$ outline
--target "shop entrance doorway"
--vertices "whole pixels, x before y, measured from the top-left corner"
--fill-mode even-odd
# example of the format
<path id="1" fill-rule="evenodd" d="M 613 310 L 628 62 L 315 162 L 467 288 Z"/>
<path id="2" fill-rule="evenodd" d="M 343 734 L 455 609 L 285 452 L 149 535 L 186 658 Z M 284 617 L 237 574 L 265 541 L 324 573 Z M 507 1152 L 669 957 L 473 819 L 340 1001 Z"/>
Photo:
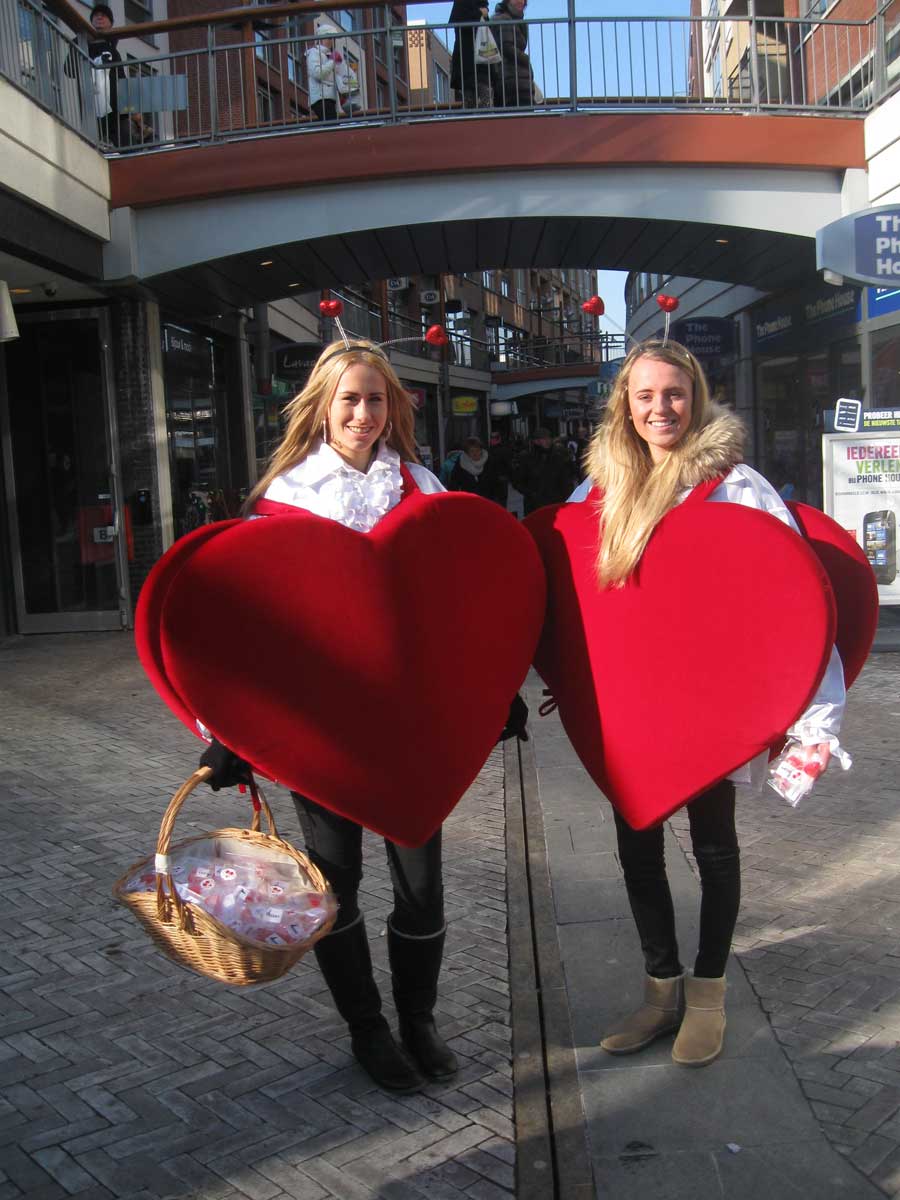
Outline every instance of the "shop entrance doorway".
<path id="1" fill-rule="evenodd" d="M 115 418 L 109 387 L 108 318 L 103 310 L 79 310 L 53 314 L 17 315 L 21 337 L 5 346 L 5 383 L 0 377 L 0 421 L 18 633 L 24 634 L 118 629 L 128 624 L 130 609 L 127 579 L 128 522 L 121 515 Z"/>

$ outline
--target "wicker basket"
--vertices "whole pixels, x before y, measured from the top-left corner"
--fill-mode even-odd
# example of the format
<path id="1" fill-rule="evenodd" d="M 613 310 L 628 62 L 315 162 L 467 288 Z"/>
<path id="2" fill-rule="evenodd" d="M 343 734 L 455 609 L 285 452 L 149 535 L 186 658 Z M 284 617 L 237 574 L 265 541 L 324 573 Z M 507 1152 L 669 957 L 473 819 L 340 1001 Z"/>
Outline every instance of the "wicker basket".
<path id="1" fill-rule="evenodd" d="M 271 811 L 263 796 L 253 787 L 254 811 L 251 829 L 227 828 L 189 838 L 171 848 L 171 836 L 176 817 L 189 794 L 213 773 L 205 766 L 195 771 L 174 795 L 162 819 L 155 858 L 150 856 L 132 865 L 114 885 L 113 896 L 132 911 L 159 948 L 175 962 L 212 979 L 239 986 L 270 982 L 285 973 L 322 937 L 330 931 L 337 913 L 333 913 L 308 939 L 277 946 L 256 942 L 234 931 L 199 906 L 184 902 L 178 895 L 171 875 L 164 869 L 156 869 L 156 892 L 126 892 L 127 883 L 143 866 L 154 868 L 160 856 L 213 836 L 240 840 L 255 848 L 268 848 L 294 860 L 309 878 L 313 889 L 323 894 L 332 894 L 323 876 L 307 857 L 278 835 Z M 259 831 L 261 808 L 269 827 L 268 835 Z"/>

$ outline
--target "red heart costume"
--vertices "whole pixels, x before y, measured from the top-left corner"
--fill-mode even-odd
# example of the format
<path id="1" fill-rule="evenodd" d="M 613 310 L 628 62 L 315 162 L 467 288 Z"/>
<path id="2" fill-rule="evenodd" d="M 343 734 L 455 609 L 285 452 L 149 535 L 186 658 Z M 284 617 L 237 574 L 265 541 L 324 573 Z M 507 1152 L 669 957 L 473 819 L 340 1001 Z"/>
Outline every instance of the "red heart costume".
<path id="1" fill-rule="evenodd" d="M 540 549 L 548 579 L 548 613 L 534 662 L 558 703 L 562 722 L 586 769 L 633 829 L 650 827 L 772 746 L 813 701 L 827 669 L 838 626 L 829 571 L 855 620 L 844 620 L 842 649 L 854 678 L 871 645 L 877 613 L 852 541 L 827 517 L 817 523 L 819 556 L 778 519 L 749 505 L 706 502 L 722 481 L 715 479 L 699 487 L 659 522 L 637 568 L 622 588 L 600 589 L 596 577 L 599 495 L 595 490 L 584 502 L 543 508 L 525 520 Z M 755 487 L 766 482 L 746 467 L 735 472 Z"/>
<path id="2" fill-rule="evenodd" d="M 233 751 L 288 787 L 406 846 L 422 843 L 436 830 L 476 776 L 504 724 L 511 699 L 526 674 L 540 630 L 544 604 L 543 572 L 532 541 L 518 523 L 498 506 L 470 495 L 423 495 L 405 467 L 404 498 L 366 534 L 288 504 L 258 503 L 265 520 L 224 524 L 220 533 L 177 543 L 157 566 L 141 597 L 136 623 L 139 654 L 162 699 L 192 728 L 196 717 Z M 459 664 L 490 659 L 491 667 L 470 687 Z M 485 615 L 503 612 L 504 637 L 498 640 Z"/>

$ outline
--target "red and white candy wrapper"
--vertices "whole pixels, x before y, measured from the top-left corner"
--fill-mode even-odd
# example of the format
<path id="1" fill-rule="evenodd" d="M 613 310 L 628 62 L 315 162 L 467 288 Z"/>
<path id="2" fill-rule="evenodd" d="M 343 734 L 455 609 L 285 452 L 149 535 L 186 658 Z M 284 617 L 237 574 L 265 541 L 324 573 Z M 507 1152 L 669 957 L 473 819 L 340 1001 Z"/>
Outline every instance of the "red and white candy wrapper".
<path id="1" fill-rule="evenodd" d="M 800 800 L 809 793 L 828 765 L 818 753 L 808 759 L 802 752 L 804 746 L 795 738 L 791 738 L 782 751 L 769 765 L 766 782 L 793 807 L 797 806 Z M 829 762 L 837 762 L 844 771 L 849 770 L 853 762 L 850 756 L 839 744 L 836 738 L 830 738 L 831 751 Z"/>

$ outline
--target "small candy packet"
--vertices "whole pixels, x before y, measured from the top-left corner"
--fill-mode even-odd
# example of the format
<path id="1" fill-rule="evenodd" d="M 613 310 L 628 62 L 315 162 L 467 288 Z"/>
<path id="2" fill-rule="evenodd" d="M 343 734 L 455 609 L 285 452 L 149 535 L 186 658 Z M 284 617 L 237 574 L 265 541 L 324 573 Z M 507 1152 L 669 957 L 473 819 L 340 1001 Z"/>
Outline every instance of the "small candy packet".
<path id="1" fill-rule="evenodd" d="M 811 791 L 816 781 L 823 772 L 826 766 L 819 754 L 807 759 L 800 754 L 802 747 L 798 741 L 791 739 L 784 749 L 768 766 L 767 783 L 793 807 L 796 807 L 800 800 Z"/>

